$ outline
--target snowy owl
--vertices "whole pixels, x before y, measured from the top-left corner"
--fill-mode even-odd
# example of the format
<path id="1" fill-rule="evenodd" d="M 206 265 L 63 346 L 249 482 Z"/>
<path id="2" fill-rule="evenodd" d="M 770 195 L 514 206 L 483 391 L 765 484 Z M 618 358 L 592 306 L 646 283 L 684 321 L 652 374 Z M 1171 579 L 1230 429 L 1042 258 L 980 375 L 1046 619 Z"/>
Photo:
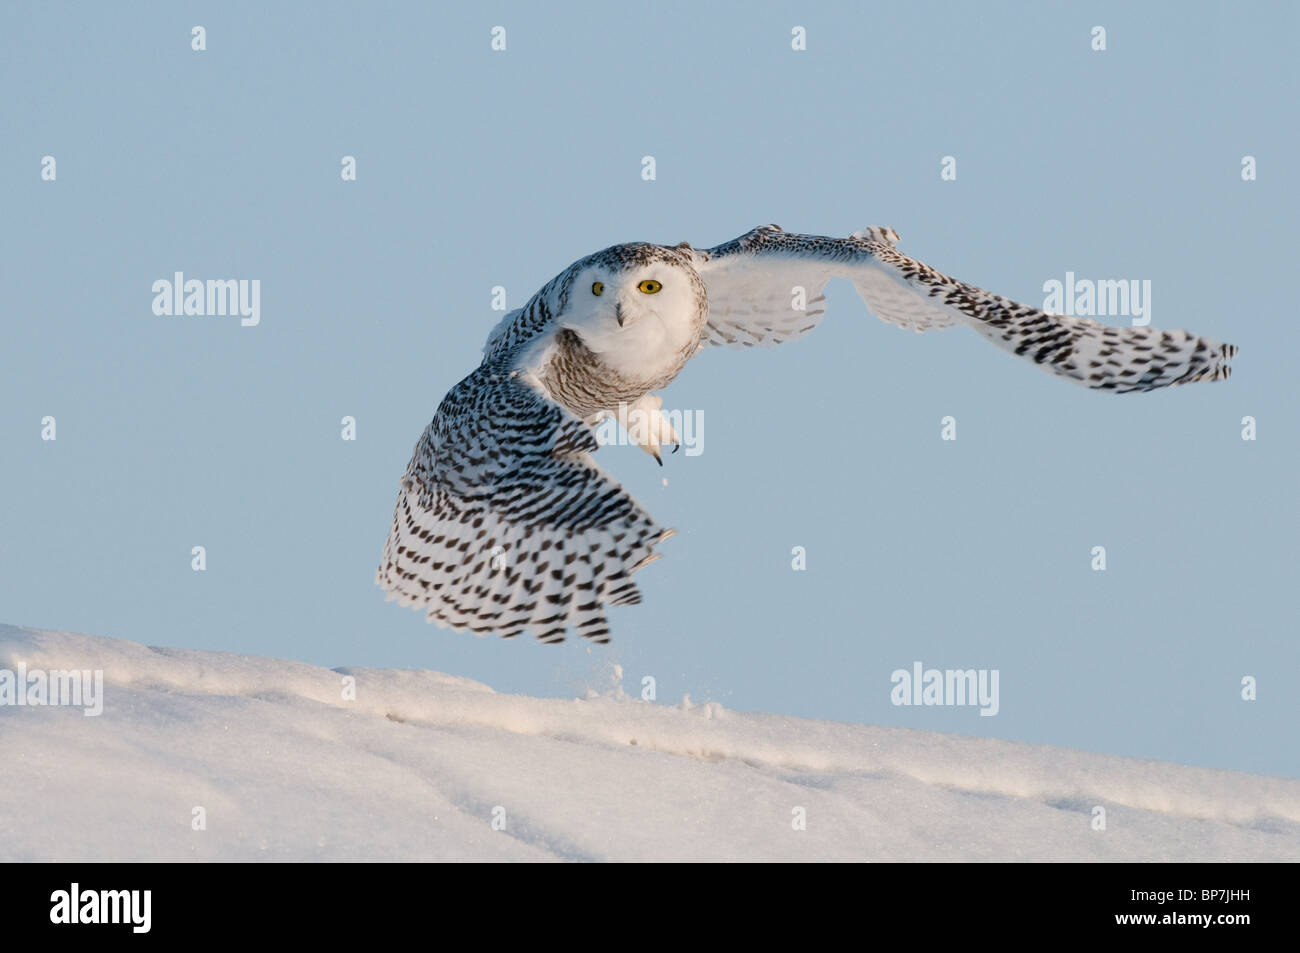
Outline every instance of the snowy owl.
<path id="1" fill-rule="evenodd" d="M 672 535 L 593 461 L 597 426 L 612 416 L 625 425 L 636 415 L 628 437 L 661 462 L 660 447 L 679 442 L 655 392 L 671 382 L 693 356 L 708 346 L 772 346 L 810 332 L 821 321 L 824 287 L 833 276 L 851 279 L 870 311 L 887 322 L 919 332 L 968 325 L 995 345 L 1092 389 L 1126 393 L 1228 377 L 1235 348 L 1179 331 L 1101 326 L 1094 321 L 1046 313 L 953 279 L 897 250 L 898 235 L 890 228 L 869 228 L 844 239 L 792 234 L 770 224 L 709 250 L 641 243 L 615 245 L 571 264 L 495 327 L 487 339 L 481 365 L 447 393 L 417 445 L 403 478 L 377 581 L 399 604 L 426 610 L 428 619 L 444 627 L 511 637 L 529 631 L 545 642 L 561 642 L 569 629 L 597 643 L 610 640 L 605 608 L 640 602 L 631 574 L 659 557 L 653 547 Z"/>

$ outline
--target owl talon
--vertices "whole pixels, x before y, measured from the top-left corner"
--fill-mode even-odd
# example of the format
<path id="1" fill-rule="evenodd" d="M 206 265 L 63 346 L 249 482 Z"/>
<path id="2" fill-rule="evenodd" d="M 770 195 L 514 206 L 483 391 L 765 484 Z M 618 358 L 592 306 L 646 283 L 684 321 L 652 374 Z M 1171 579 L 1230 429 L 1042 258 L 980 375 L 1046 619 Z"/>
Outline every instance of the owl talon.
<path id="1" fill-rule="evenodd" d="M 661 412 L 662 398 L 654 394 L 647 394 L 632 403 L 621 403 L 615 413 L 631 442 L 655 458 L 659 466 L 663 466 L 661 447 L 672 443 L 675 447 L 680 446 L 680 440 L 668 419 Z"/>

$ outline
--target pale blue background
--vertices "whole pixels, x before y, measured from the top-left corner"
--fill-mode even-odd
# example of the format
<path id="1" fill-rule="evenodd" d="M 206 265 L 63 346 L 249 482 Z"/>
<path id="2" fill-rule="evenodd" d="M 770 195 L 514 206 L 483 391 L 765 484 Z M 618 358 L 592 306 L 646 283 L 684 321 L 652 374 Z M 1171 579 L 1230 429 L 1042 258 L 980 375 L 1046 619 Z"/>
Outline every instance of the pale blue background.
<path id="1" fill-rule="evenodd" d="M 1291 4 L 656 4 L 497 4 L 474 10 L 424 4 L 5 4 L 0 16 L 3 337 L 0 341 L 0 621 L 183 646 L 296 658 L 328 665 L 427 667 L 485 680 L 499 690 L 561 695 L 607 686 L 610 661 L 623 665 L 629 693 L 654 674 L 661 702 L 714 699 L 729 707 L 954 731 L 1293 776 L 1300 775 L 1297 624 L 1296 257 L 1296 7 Z M 1155 326 L 1186 327 L 1241 346 L 1232 381 L 1125 398 L 1089 392 L 1052 378 L 962 329 L 919 337 L 876 322 L 847 285 L 834 285 L 824 328 L 799 343 L 763 353 L 721 351 L 701 356 L 666 393 L 666 406 L 705 412 L 704 455 L 669 457 L 663 472 L 635 448 L 606 448 L 597 458 L 679 535 L 640 577 L 645 605 L 613 612 L 615 645 L 549 647 L 448 633 L 385 600 L 372 581 L 407 455 L 446 390 L 472 369 L 491 325 L 490 287 L 504 284 L 514 307 L 573 259 L 617 241 L 718 243 L 761 223 L 838 236 L 873 223 L 897 227 L 906 251 L 985 288 L 1041 305 L 1043 281 L 1065 277 L 1151 279 Z M 918 659 L 928 666 L 1001 669 L 1002 713 L 891 707 L 889 673 Z M 191 277 L 262 279 L 262 326 L 241 329 L 236 318 L 155 318 L 150 284 L 179 270 Z M 1242 674 L 1260 678 L 1258 702 L 1238 700 Z M 957 416 L 959 441 L 940 442 L 939 419 Z M 508 52 L 490 52 L 489 29 L 507 26 Z M 1108 547 L 1108 572 L 1089 570 L 1091 546 Z M 340 181 L 342 155 L 357 156 L 359 181 Z M 1106 26 L 1110 50 L 1091 52 L 1090 28 Z M 357 417 L 360 440 L 339 439 L 341 416 Z M 38 439 L 45 414 L 58 417 L 57 443 Z M 940 158 L 957 156 L 958 181 L 940 181 Z M 1258 442 L 1239 439 L 1243 415 L 1259 419 Z M 1240 180 L 1244 154 L 1258 157 L 1259 181 Z M 192 25 L 207 27 L 208 51 L 190 51 Z M 789 49 L 794 24 L 808 28 L 808 52 Z M 58 159 L 57 183 L 39 179 L 44 154 Z M 195 544 L 207 546 L 209 571 L 190 571 Z M 808 548 L 808 572 L 790 570 L 794 545 Z M 639 178 L 645 154 L 657 157 L 658 181 Z"/>

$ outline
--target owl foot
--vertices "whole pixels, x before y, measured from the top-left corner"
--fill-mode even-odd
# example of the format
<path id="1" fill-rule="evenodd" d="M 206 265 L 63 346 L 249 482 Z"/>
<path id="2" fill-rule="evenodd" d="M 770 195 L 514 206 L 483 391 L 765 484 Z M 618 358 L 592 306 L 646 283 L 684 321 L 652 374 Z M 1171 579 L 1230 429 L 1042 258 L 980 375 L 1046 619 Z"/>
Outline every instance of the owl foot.
<path id="1" fill-rule="evenodd" d="M 661 412 L 662 398 L 655 394 L 646 394 L 634 402 L 620 403 L 617 414 L 619 422 L 626 432 L 630 441 L 655 458 L 659 465 L 663 465 L 660 447 L 670 444 L 674 445 L 674 453 L 680 446 L 680 439 L 666 416 Z"/>

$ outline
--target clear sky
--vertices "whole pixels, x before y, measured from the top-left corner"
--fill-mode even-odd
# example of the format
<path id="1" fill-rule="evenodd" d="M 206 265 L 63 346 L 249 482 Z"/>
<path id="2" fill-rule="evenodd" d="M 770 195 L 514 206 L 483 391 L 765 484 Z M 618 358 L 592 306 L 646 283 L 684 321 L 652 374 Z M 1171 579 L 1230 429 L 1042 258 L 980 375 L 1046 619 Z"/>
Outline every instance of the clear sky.
<path id="1" fill-rule="evenodd" d="M 1300 335 L 1290 292 L 1298 235 L 1295 4 L 651 4 L 5 4 L 0 11 L 0 292 L 0 621 L 343 666 L 427 667 L 542 696 L 608 688 L 615 663 L 632 695 L 653 675 L 660 703 L 710 699 L 735 708 L 977 734 L 1282 775 L 1300 776 L 1296 357 Z M 1001 352 L 965 328 L 918 336 L 877 322 L 846 283 L 830 286 L 830 313 L 815 335 L 768 352 L 709 351 L 664 392 L 665 406 L 703 414 L 703 453 L 667 457 L 663 471 L 634 447 L 605 447 L 596 458 L 678 535 L 639 577 L 645 604 L 612 612 L 613 646 L 550 646 L 449 633 L 386 601 L 373 583 L 401 471 L 444 392 L 477 364 L 498 284 L 514 308 L 575 258 L 620 241 L 716 244 L 769 221 L 794 231 L 842 235 L 875 223 L 896 227 L 904 251 L 979 286 L 1042 306 L 1046 281 L 1076 278 L 1151 281 L 1150 320 L 1240 345 L 1232 380 L 1125 398 L 1086 391 Z M 999 671 L 1000 711 L 891 705 L 891 672 L 923 666 Z M 153 283 L 179 271 L 192 278 L 259 280 L 261 318 L 155 316 Z M 191 570 L 192 547 L 206 547 L 207 571 Z M 942 417 L 956 418 L 957 440 L 940 440 Z M 1241 700 L 1243 676 L 1257 678 L 1257 700 Z M 356 418 L 357 440 L 340 439 L 342 417 Z M 206 28 L 206 51 L 191 49 L 193 26 Z M 356 157 L 356 181 L 341 178 L 343 156 Z M 1243 181 L 1242 157 L 1255 156 L 1257 179 Z M 805 547 L 807 570 L 791 569 L 793 547 Z M 1094 546 L 1106 547 L 1106 571 L 1092 570 Z M 506 50 L 491 49 L 493 26 L 505 27 Z M 1244 416 L 1256 418 L 1257 440 L 1242 440 Z M 805 27 L 807 50 L 792 50 L 793 27 Z M 55 417 L 57 440 L 41 440 L 44 417 Z"/>

